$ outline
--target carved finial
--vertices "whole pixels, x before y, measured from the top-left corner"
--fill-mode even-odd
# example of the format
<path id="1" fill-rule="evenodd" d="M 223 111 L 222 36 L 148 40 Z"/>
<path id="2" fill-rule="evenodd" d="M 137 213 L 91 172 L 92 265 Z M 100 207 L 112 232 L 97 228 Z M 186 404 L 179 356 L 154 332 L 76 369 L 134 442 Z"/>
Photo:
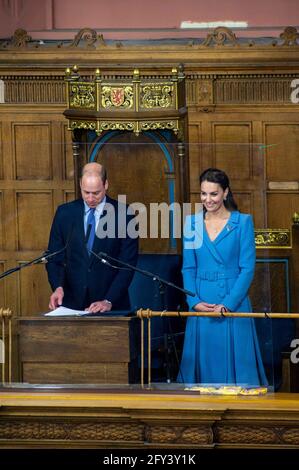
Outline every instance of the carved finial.
<path id="1" fill-rule="evenodd" d="M 20 28 L 15 31 L 14 35 L 11 39 L 11 46 L 18 48 L 27 47 L 27 43 L 28 43 L 32 40 L 31 36 L 29 36 L 26 30 Z"/>
<path id="2" fill-rule="evenodd" d="M 214 43 L 217 45 L 223 45 L 226 41 L 231 43 L 233 44 L 237 44 L 236 37 L 234 33 L 229 28 L 225 27 L 218 27 L 211 33 L 209 33 L 206 39 L 202 44 L 204 46 L 208 46 Z"/>
<path id="3" fill-rule="evenodd" d="M 280 38 L 284 40 L 283 44 L 281 45 L 286 46 L 297 45 L 297 40 L 299 37 L 299 33 L 298 33 L 296 28 L 291 26 L 287 26 L 284 31 L 280 34 Z"/>
<path id="4" fill-rule="evenodd" d="M 139 69 L 134 69 L 133 74 L 133 81 L 135 82 L 140 80 L 140 74 Z"/>
<path id="5" fill-rule="evenodd" d="M 298 212 L 294 212 L 293 217 L 293 222 L 295 225 L 299 225 L 299 214 Z"/>

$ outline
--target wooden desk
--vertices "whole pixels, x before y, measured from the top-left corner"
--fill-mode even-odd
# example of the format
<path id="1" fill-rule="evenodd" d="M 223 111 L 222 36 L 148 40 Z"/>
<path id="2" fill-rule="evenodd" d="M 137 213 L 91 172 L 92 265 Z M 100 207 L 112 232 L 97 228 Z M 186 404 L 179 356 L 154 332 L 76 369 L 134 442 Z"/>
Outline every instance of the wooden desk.
<path id="1" fill-rule="evenodd" d="M 35 317 L 17 318 L 18 325 L 21 378 L 21 382 L 45 384 L 59 383 L 70 384 L 78 383 L 101 384 L 122 384 L 138 382 L 137 356 L 138 352 L 137 345 L 139 320 L 135 317 L 107 317 Z"/>

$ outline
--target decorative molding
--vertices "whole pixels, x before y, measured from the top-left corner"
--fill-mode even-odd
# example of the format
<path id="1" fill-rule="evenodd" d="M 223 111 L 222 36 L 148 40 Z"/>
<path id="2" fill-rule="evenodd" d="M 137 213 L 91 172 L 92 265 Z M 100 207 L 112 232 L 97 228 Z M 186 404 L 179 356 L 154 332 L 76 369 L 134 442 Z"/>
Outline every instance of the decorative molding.
<path id="1" fill-rule="evenodd" d="M 149 40 L 145 46 L 137 41 L 128 43 L 115 40 L 108 43 L 107 44 L 102 34 L 91 28 L 83 28 L 76 33 L 73 39 L 51 41 L 43 40 L 33 40 L 24 29 L 17 29 L 12 37 L 8 40 L 0 40 L 0 50 L 11 49 L 38 49 L 57 52 L 60 50 L 64 52 L 68 49 L 75 49 L 73 50 L 85 49 L 94 50 L 102 48 L 106 48 L 112 50 L 125 50 L 136 49 L 145 50 L 153 47 L 153 42 Z M 206 50 L 218 47 L 250 49 L 266 48 L 297 47 L 299 34 L 294 26 L 287 26 L 282 33 L 276 38 L 269 37 L 252 39 L 238 38 L 230 28 L 220 26 L 207 35 L 205 39 L 199 38 L 190 40 L 188 37 L 183 43 L 181 38 L 178 43 L 174 44 L 173 38 L 164 40 L 160 44 L 155 40 L 154 45 L 155 49 L 160 48 L 174 48 L 178 50 L 202 49 Z"/>
<path id="2" fill-rule="evenodd" d="M 209 414 L 203 412 L 201 416 L 197 411 L 196 417 L 188 417 L 188 422 L 184 422 L 179 412 L 177 417 L 160 415 L 157 423 L 157 411 L 153 412 L 154 421 L 147 412 L 147 418 L 137 416 L 135 411 L 133 420 L 131 415 L 121 416 L 114 416 L 112 423 L 108 411 L 103 415 L 77 416 L 73 409 L 67 415 L 61 410 L 56 417 L 47 415 L 49 408 L 43 415 L 37 416 L 34 410 L 32 416 L 20 415 L 8 416 L 2 415 L 0 423 L 1 446 L 13 445 L 17 443 L 24 448 L 34 445 L 51 447 L 53 445 L 57 447 L 76 444 L 77 448 L 84 447 L 89 443 L 93 445 L 103 445 L 110 448 L 137 444 L 139 448 L 148 447 L 154 445 L 164 448 L 171 446 L 177 448 L 183 448 L 187 446 L 194 448 L 203 448 L 218 445 L 235 448 L 245 446 L 253 448 L 280 448 L 299 445 L 299 430 L 298 417 L 296 413 L 289 417 L 285 414 L 267 416 L 268 424 L 264 422 L 264 414 L 259 420 L 257 415 L 245 417 L 240 416 L 236 422 L 229 421 L 226 410 L 217 417 L 215 410 L 211 409 Z"/>
<path id="3" fill-rule="evenodd" d="M 168 425 L 152 425 L 146 427 L 145 432 L 145 440 L 150 443 L 169 444 L 181 444 L 204 445 L 213 444 L 213 433 L 210 425 L 181 425 L 183 426 L 176 425 L 172 426 Z"/>
<path id="4" fill-rule="evenodd" d="M 262 77 L 256 74 L 243 76 L 242 75 L 224 76 L 212 75 L 209 81 L 206 76 L 186 80 L 186 89 L 187 105 L 192 105 L 199 106 L 217 104 L 268 104 L 287 104 L 292 105 L 290 98 L 291 92 L 291 82 L 294 78 L 294 75 L 283 77 L 272 73 L 268 76 L 264 73 Z"/>
<path id="5" fill-rule="evenodd" d="M 215 429 L 215 436 L 217 441 L 226 444 L 240 444 L 277 445 L 299 445 L 299 427 L 290 425 L 286 426 L 265 425 L 261 424 L 251 425 L 247 426 L 243 423 L 242 425 L 222 424 L 218 424 Z"/>
<path id="6" fill-rule="evenodd" d="M 218 104 L 260 104 L 264 103 L 271 104 L 287 104 L 297 106 L 290 102 L 291 81 L 299 75 L 294 73 L 286 74 L 276 74 L 272 72 L 268 74 L 238 74 L 226 76 L 222 74 L 189 74 L 186 83 L 186 98 L 188 106 L 200 106 L 204 108 Z M 60 75 L 8 75 L 2 74 L 0 78 L 4 82 L 5 90 L 5 103 L 66 104 L 64 76 Z M 155 110 L 155 103 L 160 103 L 163 109 L 171 108 L 173 104 L 173 92 L 169 84 L 167 89 L 162 89 L 162 84 L 155 92 L 155 86 L 153 82 L 148 90 L 144 87 L 139 98 L 139 108 Z M 94 83 L 89 83 L 91 75 L 81 76 L 86 82 L 76 84 L 72 91 L 73 101 L 85 101 L 88 109 L 93 109 L 92 103 L 94 99 L 91 92 L 94 87 Z M 131 110 L 133 96 L 125 92 L 127 96 L 124 104 L 119 107 L 115 105 L 108 105 L 110 99 L 105 88 L 105 96 L 102 94 L 102 102 L 107 102 L 106 109 L 124 108 L 126 102 Z M 128 80 L 131 75 L 102 75 L 102 81 L 123 80 Z M 154 80 L 152 76 L 140 75 L 140 80 Z M 159 74 L 156 79 L 161 81 L 164 77 Z M 164 80 L 169 80 L 169 76 L 165 75 Z M 107 89 L 112 90 L 111 85 Z"/>
<path id="7" fill-rule="evenodd" d="M 83 81 L 78 72 L 78 68 L 75 64 L 72 69 L 66 68 L 66 98 L 68 106 L 64 113 L 69 122 L 69 129 L 94 129 L 98 135 L 105 130 L 123 130 L 132 131 L 137 135 L 141 132 L 150 130 L 163 129 L 172 130 L 176 135 L 181 135 L 182 127 L 180 123 L 186 113 L 185 102 L 185 90 L 184 75 L 182 69 L 173 68 L 170 75 L 163 81 L 156 79 L 141 78 L 138 68 L 134 70 L 132 75 L 125 80 L 118 78 L 106 80 L 102 78 L 100 70 L 96 69 L 94 79 Z"/>
<path id="8" fill-rule="evenodd" d="M 225 27 L 217 27 L 213 32 L 208 34 L 206 40 L 200 45 L 205 46 L 210 46 L 214 44 L 218 46 L 222 46 L 226 43 L 230 44 L 231 45 L 236 45 L 237 43 L 237 39 L 234 33 L 229 28 Z"/>
<path id="9" fill-rule="evenodd" d="M 292 248 L 291 231 L 288 229 L 255 229 L 255 242 L 256 248 L 279 248 L 281 249 Z"/>
<path id="10" fill-rule="evenodd" d="M 106 45 L 102 34 L 98 35 L 96 31 L 92 29 L 88 28 L 84 28 L 79 31 L 76 35 L 74 39 L 68 47 L 73 48 L 78 47 L 81 43 L 84 47 L 91 48 L 95 48 L 95 44 L 99 38 L 101 45 Z"/>
<path id="11" fill-rule="evenodd" d="M 42 419 L 34 419 L 23 421 L 14 419 L 4 422 L 0 422 L 0 431 L 1 439 L 7 439 L 9 440 L 16 439 L 36 441 L 41 440 L 60 440 L 69 441 L 73 440 L 88 441 L 138 441 L 142 441 L 143 428 L 141 424 L 112 423 L 100 423 L 95 420 L 90 420 L 85 422 L 81 420 L 77 420 L 65 422 L 56 421 L 48 418 Z"/>

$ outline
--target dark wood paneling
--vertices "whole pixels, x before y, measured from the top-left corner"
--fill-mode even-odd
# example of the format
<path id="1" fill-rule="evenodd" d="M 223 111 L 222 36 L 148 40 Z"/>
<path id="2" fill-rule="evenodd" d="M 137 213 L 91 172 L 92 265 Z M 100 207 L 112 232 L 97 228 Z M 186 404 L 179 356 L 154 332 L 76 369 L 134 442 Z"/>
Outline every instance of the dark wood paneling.
<path id="1" fill-rule="evenodd" d="M 13 127 L 15 170 L 16 180 L 30 180 L 35 179 L 44 180 L 48 180 L 52 178 L 51 138 L 51 131 L 49 123 L 38 124 L 36 123 L 14 123 Z"/>
<path id="2" fill-rule="evenodd" d="M 274 228 L 285 228 L 290 226 L 290 222 L 295 211 L 299 212 L 298 211 L 299 205 L 299 193 L 295 192 L 291 193 L 287 192 L 279 193 L 281 192 L 273 192 L 268 194 L 267 199 L 268 206 L 267 211 L 268 218 L 267 222 L 269 227 Z"/>
<path id="3" fill-rule="evenodd" d="M 283 122 L 281 123 L 269 123 L 265 124 L 265 143 L 267 147 L 265 148 L 266 158 L 267 180 L 270 181 L 299 181 L 299 175 L 298 153 L 299 143 L 299 123 L 293 123 Z"/>
<path id="4" fill-rule="evenodd" d="M 215 167 L 223 169 L 229 175 L 231 179 L 235 179 L 249 181 L 252 177 L 252 170 L 251 130 L 251 123 L 213 123 L 214 163 Z"/>
<path id="5" fill-rule="evenodd" d="M 139 322 L 138 318 L 118 317 L 110 317 L 55 318 L 47 317 L 18 319 L 20 339 L 20 359 L 23 371 L 23 380 L 32 383 L 127 383 L 132 379 L 137 357 L 137 326 Z"/>
<path id="6" fill-rule="evenodd" d="M 36 266 L 32 266 L 21 270 L 18 277 L 18 290 L 19 294 L 18 298 L 19 302 L 19 306 L 18 311 L 20 316 L 30 316 L 33 312 L 40 313 L 49 311 L 49 299 L 51 294 L 51 290 L 47 280 L 46 270 L 44 265 L 38 265 Z"/>
<path id="7" fill-rule="evenodd" d="M 52 192 L 36 192 L 30 191 L 24 192 L 18 191 L 16 194 L 16 201 L 17 219 L 16 219 L 18 235 L 18 250 L 45 250 L 47 246 L 49 230 L 51 226 L 53 210 L 53 197 Z"/>

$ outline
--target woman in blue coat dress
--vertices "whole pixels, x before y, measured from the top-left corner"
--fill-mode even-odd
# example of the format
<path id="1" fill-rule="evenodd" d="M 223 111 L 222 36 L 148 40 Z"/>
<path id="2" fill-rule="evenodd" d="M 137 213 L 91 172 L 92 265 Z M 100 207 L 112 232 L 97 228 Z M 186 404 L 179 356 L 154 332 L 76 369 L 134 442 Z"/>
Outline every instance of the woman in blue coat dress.
<path id="1" fill-rule="evenodd" d="M 183 271 L 184 287 L 197 295 L 188 299 L 189 311 L 218 312 L 230 311 L 235 312 L 252 312 L 248 291 L 254 275 L 255 265 L 255 244 L 252 217 L 239 212 L 230 189 L 228 176 L 221 170 L 210 168 L 200 175 L 201 199 L 204 211 L 192 216 L 186 222 L 189 226 L 189 233 L 197 236 L 184 238 Z M 257 386 L 267 384 L 253 318 L 237 318 L 189 317 L 187 322 L 181 363 L 178 378 L 179 382 L 189 383 L 230 384 Z M 196 237 L 198 243 L 193 243 Z"/>

